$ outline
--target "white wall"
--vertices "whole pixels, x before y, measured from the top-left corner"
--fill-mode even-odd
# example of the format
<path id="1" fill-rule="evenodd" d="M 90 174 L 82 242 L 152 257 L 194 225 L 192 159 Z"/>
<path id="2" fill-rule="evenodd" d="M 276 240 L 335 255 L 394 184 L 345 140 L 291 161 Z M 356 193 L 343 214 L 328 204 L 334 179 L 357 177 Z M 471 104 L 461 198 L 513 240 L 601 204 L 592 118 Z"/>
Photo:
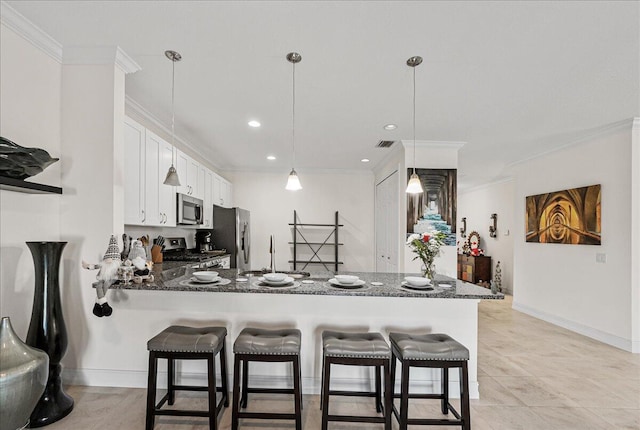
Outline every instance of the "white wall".
<path id="1" fill-rule="evenodd" d="M 475 230 L 481 235 L 480 247 L 485 250 L 485 255 L 492 257 L 492 276 L 495 276 L 495 265 L 499 260 L 502 271 L 502 287 L 504 292 L 513 293 L 513 263 L 514 221 L 513 217 L 514 211 L 514 180 L 508 180 L 489 184 L 458 193 L 458 229 L 462 229 L 461 217 L 467 217 L 467 228 L 466 235 Z M 493 212 L 497 214 L 498 237 L 492 239 L 489 234 L 489 227 L 492 223 L 490 217 Z M 461 248 L 466 238 L 461 238 L 458 230 L 458 236 Z"/>
<path id="2" fill-rule="evenodd" d="M 61 157 L 60 109 L 61 105 L 61 67 L 60 63 L 21 37 L 2 23 L 0 30 L 0 135 L 22 146 L 44 148 L 53 157 Z M 56 195 L 26 194 L 0 190 L 0 315 L 10 317 L 17 333 L 23 340 L 26 336 L 32 304 L 34 284 L 33 259 L 24 241 L 60 240 L 59 214 L 61 197 Z M 28 180 L 55 186 L 61 186 L 61 162 L 58 161 L 39 174 Z"/>
<path id="3" fill-rule="evenodd" d="M 539 317 L 627 350 L 631 350 L 632 316 L 633 291 L 631 281 L 631 249 L 638 244 L 631 242 L 631 120 L 626 127 L 587 140 L 583 143 L 514 166 L 515 185 L 514 240 L 514 308 Z M 526 243 L 524 239 L 525 229 L 525 196 L 584 186 L 602 184 L 602 246 Z M 606 264 L 596 263 L 596 253 L 606 253 Z"/>
<path id="4" fill-rule="evenodd" d="M 288 173 L 284 171 L 275 173 L 240 171 L 234 172 L 232 180 L 235 206 L 249 210 L 251 214 L 251 258 L 253 268 L 268 267 L 270 262 L 269 247 L 269 238 L 272 233 L 275 237 L 276 257 L 276 267 L 281 269 L 293 267 L 287 262 L 292 259 L 292 231 L 288 224 L 293 222 L 293 211 L 297 210 L 300 223 L 334 223 L 335 211 L 339 211 L 339 222 L 344 225 L 339 232 L 339 241 L 344 244 L 339 251 L 339 259 L 345 263 L 339 267 L 339 271 L 374 271 L 374 178 L 372 172 L 360 171 L 345 172 L 337 171 L 310 172 L 303 170 L 297 171 L 304 189 L 294 192 L 284 190 Z M 311 233 L 312 229 L 305 229 L 309 241 L 316 241 L 330 230 L 323 228 L 321 233 Z M 324 258 L 333 259 L 333 251 L 330 249 L 322 254 Z M 324 269 L 320 264 L 309 265 L 307 269 Z M 313 231 L 321 230 L 315 227 Z"/>

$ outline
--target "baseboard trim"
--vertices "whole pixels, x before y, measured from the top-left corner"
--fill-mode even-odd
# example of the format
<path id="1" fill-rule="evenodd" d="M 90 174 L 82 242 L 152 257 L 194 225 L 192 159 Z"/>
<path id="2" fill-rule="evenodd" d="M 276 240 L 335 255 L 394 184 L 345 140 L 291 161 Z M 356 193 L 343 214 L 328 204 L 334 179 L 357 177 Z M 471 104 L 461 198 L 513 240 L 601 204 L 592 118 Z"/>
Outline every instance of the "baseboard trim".
<path id="1" fill-rule="evenodd" d="M 512 305 L 513 309 L 526 314 L 561 327 L 610 345 L 629 352 L 636 353 L 640 353 L 640 342 L 622 338 L 576 322 L 541 311 L 514 301 Z"/>
<path id="2" fill-rule="evenodd" d="M 147 371 L 98 369 L 64 369 L 62 376 L 65 384 L 75 385 L 132 388 L 147 388 Z M 292 386 L 291 377 L 256 375 L 252 375 L 250 380 L 253 387 L 263 388 L 267 387 L 284 388 Z M 343 390 L 363 391 L 372 389 L 372 381 L 352 378 L 332 378 L 332 389 Z M 439 392 L 440 380 L 411 380 L 411 387 L 412 391 L 427 393 Z M 193 385 L 206 385 L 207 378 L 205 373 L 186 373 L 182 372 L 178 383 Z M 320 391 L 321 383 L 320 379 L 302 377 L 303 394 L 318 395 Z M 449 385 L 450 397 L 459 399 L 459 381 L 451 379 Z M 477 381 L 469 381 L 469 391 L 471 399 L 479 399 L 479 385 Z M 167 381 L 167 372 L 158 372 L 158 387 L 166 387 Z M 400 388 L 398 381 L 395 389 L 398 393 Z M 227 380 L 232 383 L 232 373 Z"/>

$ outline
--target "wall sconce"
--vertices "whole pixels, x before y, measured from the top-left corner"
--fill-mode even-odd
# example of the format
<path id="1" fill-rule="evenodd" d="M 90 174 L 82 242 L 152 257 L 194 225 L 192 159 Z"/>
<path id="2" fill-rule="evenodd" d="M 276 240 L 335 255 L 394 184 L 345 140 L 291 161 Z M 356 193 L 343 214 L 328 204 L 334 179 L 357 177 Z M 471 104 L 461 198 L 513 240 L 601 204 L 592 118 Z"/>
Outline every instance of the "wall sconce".
<path id="1" fill-rule="evenodd" d="M 462 217 L 461 222 L 462 220 L 462 228 L 460 229 L 461 237 L 466 237 L 467 225 L 466 221 L 466 217 Z"/>
<path id="2" fill-rule="evenodd" d="M 490 225 L 489 228 L 490 237 L 495 238 L 497 237 L 497 214 L 495 213 L 490 217 L 493 222 L 493 225 Z"/>

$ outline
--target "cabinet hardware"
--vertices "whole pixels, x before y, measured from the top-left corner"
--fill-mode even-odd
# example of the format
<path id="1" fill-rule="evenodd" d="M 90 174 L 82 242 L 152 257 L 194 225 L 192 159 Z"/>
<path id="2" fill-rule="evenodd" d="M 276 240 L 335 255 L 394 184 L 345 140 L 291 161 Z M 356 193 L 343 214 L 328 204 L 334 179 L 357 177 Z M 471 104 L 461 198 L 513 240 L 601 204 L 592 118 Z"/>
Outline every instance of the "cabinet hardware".
<path id="1" fill-rule="evenodd" d="M 146 220 L 146 215 L 144 210 L 140 211 L 142 212 L 143 219 L 142 220 L 143 224 Z"/>

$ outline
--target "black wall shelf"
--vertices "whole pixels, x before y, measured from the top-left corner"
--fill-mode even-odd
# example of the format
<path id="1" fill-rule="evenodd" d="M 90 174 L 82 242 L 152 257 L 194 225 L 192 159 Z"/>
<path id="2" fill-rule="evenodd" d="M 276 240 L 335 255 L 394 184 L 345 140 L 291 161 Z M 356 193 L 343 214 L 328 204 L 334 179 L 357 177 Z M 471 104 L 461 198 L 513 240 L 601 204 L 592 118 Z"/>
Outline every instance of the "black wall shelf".
<path id="1" fill-rule="evenodd" d="M 334 271 L 338 273 L 338 266 L 344 262 L 339 261 L 339 246 L 344 245 L 338 241 L 339 228 L 344 226 L 338 223 L 339 213 L 335 211 L 335 220 L 333 224 L 310 223 L 302 223 L 298 222 L 297 211 L 294 210 L 294 222 L 289 224 L 293 229 L 293 241 L 288 243 L 293 245 L 293 260 L 289 260 L 289 263 L 293 263 L 293 270 L 298 270 L 298 264 L 304 264 L 300 270 L 304 270 L 308 264 L 322 264 L 328 271 L 331 265 L 334 266 Z M 307 240 L 301 230 L 308 227 L 331 228 L 323 242 L 312 242 Z M 334 259 L 330 261 L 323 260 L 318 254 L 323 247 L 334 247 Z M 298 255 L 300 250 L 299 245 L 307 246 L 313 254 L 310 259 L 301 260 Z"/>
<path id="2" fill-rule="evenodd" d="M 4 177 L 0 176 L 0 189 L 10 191 L 34 194 L 62 194 L 62 188 L 53 186 L 19 180 L 14 178 Z"/>

